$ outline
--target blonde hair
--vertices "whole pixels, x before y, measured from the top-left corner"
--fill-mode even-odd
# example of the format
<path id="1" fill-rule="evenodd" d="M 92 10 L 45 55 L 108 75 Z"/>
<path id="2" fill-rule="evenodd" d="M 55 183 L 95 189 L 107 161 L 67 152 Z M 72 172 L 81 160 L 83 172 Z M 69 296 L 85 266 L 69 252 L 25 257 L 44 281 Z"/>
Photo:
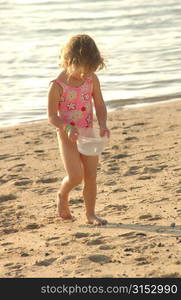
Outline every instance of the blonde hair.
<path id="1" fill-rule="evenodd" d="M 59 58 L 59 66 L 67 70 L 68 73 L 70 74 L 78 68 L 82 68 L 83 72 L 81 73 L 88 72 L 94 72 L 94 71 L 103 69 L 105 66 L 104 60 L 100 53 L 100 52 L 93 39 L 89 36 L 85 34 L 80 34 L 78 35 L 72 36 L 68 42 L 66 44 L 61 51 Z"/>

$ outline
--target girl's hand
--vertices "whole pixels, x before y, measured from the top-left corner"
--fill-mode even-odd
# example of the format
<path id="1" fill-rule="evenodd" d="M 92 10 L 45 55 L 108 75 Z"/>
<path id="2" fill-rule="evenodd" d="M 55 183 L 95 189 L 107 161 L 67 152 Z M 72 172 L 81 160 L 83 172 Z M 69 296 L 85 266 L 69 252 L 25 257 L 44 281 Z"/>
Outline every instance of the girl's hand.
<path id="1" fill-rule="evenodd" d="M 69 138 L 71 142 L 76 143 L 76 142 L 78 138 L 79 132 L 77 128 L 76 127 L 72 127 L 68 130 L 67 135 L 68 133 L 68 138 Z"/>
<path id="2" fill-rule="evenodd" d="M 110 136 L 110 132 L 108 128 L 107 127 L 101 128 L 100 126 L 100 135 L 101 137 L 106 136 L 109 138 Z"/>

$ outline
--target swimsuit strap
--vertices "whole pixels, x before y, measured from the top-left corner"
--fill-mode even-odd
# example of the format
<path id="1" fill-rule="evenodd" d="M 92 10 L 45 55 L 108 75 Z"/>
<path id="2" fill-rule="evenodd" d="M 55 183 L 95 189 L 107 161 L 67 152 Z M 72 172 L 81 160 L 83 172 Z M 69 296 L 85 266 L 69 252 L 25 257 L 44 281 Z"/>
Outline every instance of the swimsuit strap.
<path id="1" fill-rule="evenodd" d="M 64 87 L 65 85 L 63 82 L 57 79 L 50 81 L 50 83 L 54 82 L 58 84 L 60 87 Z"/>

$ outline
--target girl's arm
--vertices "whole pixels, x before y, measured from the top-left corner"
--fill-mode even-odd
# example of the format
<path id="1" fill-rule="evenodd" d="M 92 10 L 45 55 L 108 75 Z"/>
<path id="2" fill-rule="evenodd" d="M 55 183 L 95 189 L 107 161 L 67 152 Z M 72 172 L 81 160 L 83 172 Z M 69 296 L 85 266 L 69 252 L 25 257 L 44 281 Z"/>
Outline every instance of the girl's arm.
<path id="1" fill-rule="evenodd" d="M 109 137 L 109 131 L 107 128 L 106 121 L 107 123 L 107 111 L 105 103 L 103 99 L 102 94 L 98 77 L 94 74 L 93 75 L 93 95 L 94 103 L 95 107 L 96 115 L 100 128 L 101 132 L 101 136 L 105 134 L 107 134 Z"/>
<path id="2" fill-rule="evenodd" d="M 66 127 L 67 127 L 61 119 L 57 114 L 58 108 L 58 104 L 61 98 L 61 96 L 63 92 L 62 88 L 58 86 L 57 85 L 54 81 L 53 84 L 51 84 L 48 94 L 48 119 L 49 123 L 53 125 L 59 129 L 60 130 L 65 132 Z M 69 128 L 69 130 L 67 133 L 68 137 L 71 141 L 75 143 L 77 139 L 78 135 L 78 131 L 76 127 L 71 127 L 73 128 Z"/>
<path id="3" fill-rule="evenodd" d="M 62 87 L 56 86 L 58 85 L 54 82 L 53 82 L 50 87 L 48 93 L 48 119 L 49 123 L 60 129 L 63 129 L 63 123 L 59 116 L 57 114 L 58 108 L 58 104 L 60 100 L 62 92 L 63 92 L 61 88 Z"/>

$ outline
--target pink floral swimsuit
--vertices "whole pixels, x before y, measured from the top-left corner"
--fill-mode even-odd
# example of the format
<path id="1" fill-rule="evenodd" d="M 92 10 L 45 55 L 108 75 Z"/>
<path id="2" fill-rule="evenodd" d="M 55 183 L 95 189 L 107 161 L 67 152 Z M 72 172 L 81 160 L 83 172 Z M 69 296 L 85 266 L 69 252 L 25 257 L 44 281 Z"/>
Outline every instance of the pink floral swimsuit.
<path id="1" fill-rule="evenodd" d="M 58 115 L 65 124 L 69 124 L 80 128 L 91 127 L 93 126 L 93 119 L 92 98 L 93 86 L 92 77 L 88 77 L 80 87 L 73 87 L 66 84 L 59 80 L 53 80 L 53 82 L 55 82 L 60 86 L 62 87 L 63 91 L 58 107 Z"/>

